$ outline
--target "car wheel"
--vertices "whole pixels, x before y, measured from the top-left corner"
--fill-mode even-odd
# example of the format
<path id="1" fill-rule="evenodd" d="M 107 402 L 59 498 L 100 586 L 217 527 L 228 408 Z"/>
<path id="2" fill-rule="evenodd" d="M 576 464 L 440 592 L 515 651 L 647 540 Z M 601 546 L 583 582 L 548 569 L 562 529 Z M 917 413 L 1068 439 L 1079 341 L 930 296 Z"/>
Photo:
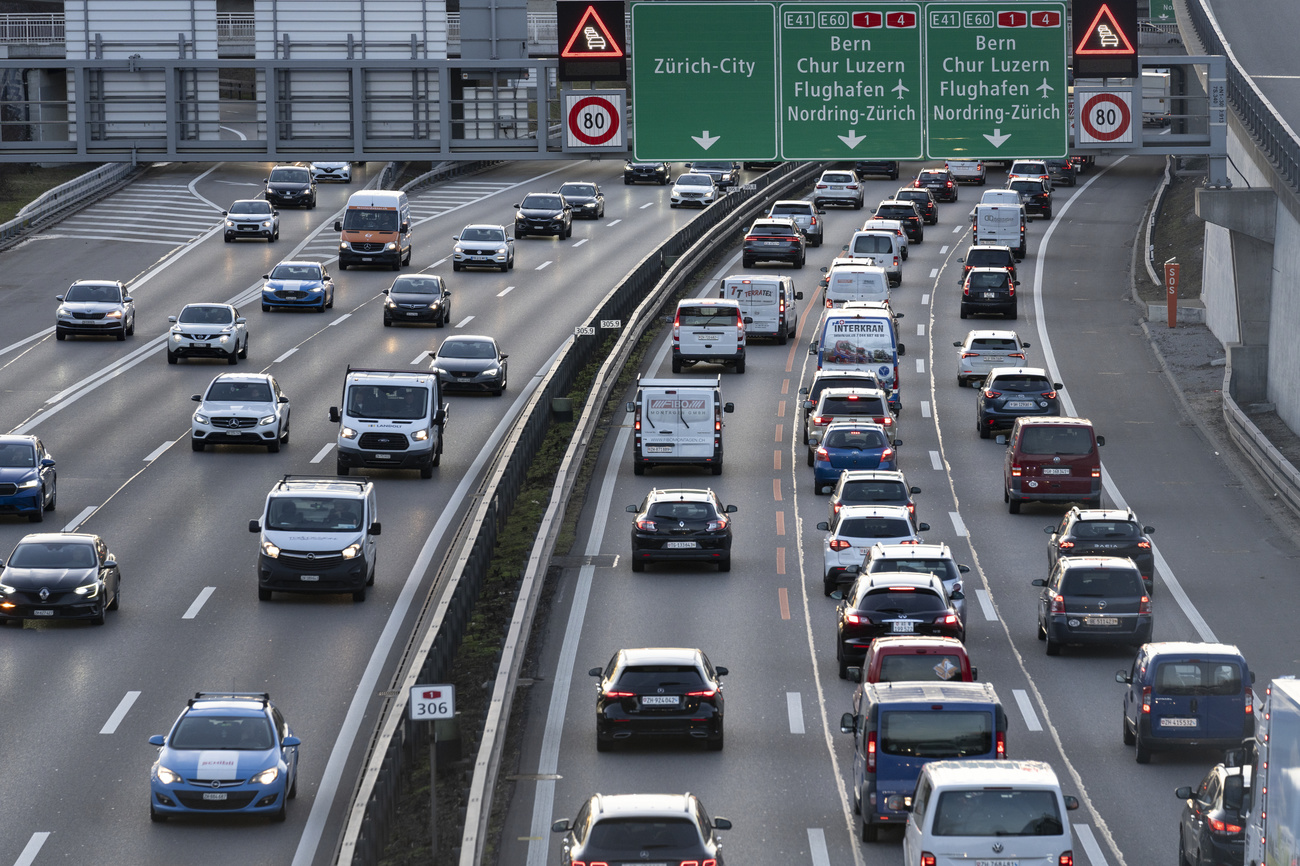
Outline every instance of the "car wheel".
<path id="1" fill-rule="evenodd" d="M 673 358 L 671 364 L 671 368 L 673 373 L 682 373 L 682 362 L 677 358 Z"/>
<path id="2" fill-rule="evenodd" d="M 630 560 L 631 570 L 637 573 L 644 572 L 645 568 L 645 564 L 644 560 L 638 559 L 634 553 Z"/>
<path id="3" fill-rule="evenodd" d="M 121 594 L 120 575 L 117 580 L 112 600 L 107 606 L 107 609 L 111 611 L 116 611 L 120 609 L 120 598 Z"/>
<path id="4" fill-rule="evenodd" d="M 1130 729 L 1126 718 L 1122 714 L 1122 740 L 1124 745 L 1131 746 L 1135 744 L 1136 738 Z"/>
<path id="5" fill-rule="evenodd" d="M 909 247 L 903 247 L 901 251 L 901 258 L 903 261 L 907 261 L 909 257 Z"/>
<path id="6" fill-rule="evenodd" d="M 602 738 L 597 731 L 596 738 L 596 748 L 597 752 L 608 752 L 613 750 L 614 744 L 613 742 Z"/>
<path id="7" fill-rule="evenodd" d="M 278 228 L 268 237 L 268 243 L 275 242 L 279 240 L 279 230 Z"/>
<path id="8" fill-rule="evenodd" d="M 838 660 L 838 674 L 840 679 L 844 680 L 848 679 L 848 665 L 847 660 L 840 658 Z"/>
<path id="9" fill-rule="evenodd" d="M 458 272 L 462 270 L 462 265 L 457 262 L 453 262 L 453 271 Z"/>
<path id="10" fill-rule="evenodd" d="M 815 451 L 810 447 L 807 451 L 806 460 L 808 466 L 810 467 L 814 466 L 815 460 Z"/>
<path id="11" fill-rule="evenodd" d="M 295 770 L 294 781 L 286 795 L 288 799 L 295 799 L 297 795 L 297 774 Z"/>
<path id="12" fill-rule="evenodd" d="M 264 588 L 259 586 L 258 591 L 258 597 L 259 601 L 270 601 L 272 598 L 272 590 Z"/>
<path id="13" fill-rule="evenodd" d="M 825 597 L 829 597 L 834 592 L 838 586 L 837 582 L 828 579 L 824 577 L 823 582 L 823 592 Z"/>
<path id="14" fill-rule="evenodd" d="M 178 363 L 178 355 L 170 351 L 166 352 L 167 364 L 174 365 Z"/>
<path id="15" fill-rule="evenodd" d="M 236 349 L 227 354 L 227 361 L 228 365 L 237 365 L 239 356 L 238 349 Z"/>
<path id="16" fill-rule="evenodd" d="M 742 257 L 742 268 L 753 268 L 755 264 L 754 260 L 747 257 Z"/>
<path id="17" fill-rule="evenodd" d="M 53 512 L 56 510 L 57 502 L 57 479 L 55 486 L 51 493 L 49 500 L 44 507 L 44 511 Z"/>
<path id="18" fill-rule="evenodd" d="M 788 327 L 783 325 L 778 332 L 777 340 L 779 345 L 786 345 L 788 342 Z"/>
<path id="19" fill-rule="evenodd" d="M 282 798 L 280 808 L 270 815 L 270 821 L 274 823 L 284 823 L 287 817 L 286 803 L 285 798 Z"/>
<path id="20" fill-rule="evenodd" d="M 56 329 L 55 335 L 56 341 L 62 341 L 66 340 L 67 333 L 63 332 Z"/>
<path id="21" fill-rule="evenodd" d="M 367 592 L 364 587 L 361 589 L 357 590 L 352 593 L 352 598 L 354 603 L 362 603 L 366 601 Z"/>
<path id="22" fill-rule="evenodd" d="M 710 465 L 710 471 L 712 475 L 716 476 L 720 476 L 722 473 L 722 464 L 719 462 Z"/>
<path id="23" fill-rule="evenodd" d="M 278 453 L 281 448 L 281 442 L 278 436 L 277 438 L 268 442 L 266 446 L 269 453 Z"/>
<path id="24" fill-rule="evenodd" d="M 1052 219 L 1052 214 L 1051 209 L 1044 211 L 1042 215 L 1043 219 L 1048 220 Z"/>
<path id="25" fill-rule="evenodd" d="M 39 523 L 44 521 L 44 509 L 43 504 L 38 506 L 36 511 L 28 515 L 29 522 L 34 523 Z"/>
<path id="26" fill-rule="evenodd" d="M 969 314 L 968 308 L 964 305 L 961 305 L 959 309 L 959 317 L 962 319 L 967 319 Z"/>
<path id="27" fill-rule="evenodd" d="M 861 825 L 861 838 L 863 842 L 878 842 L 878 829 L 877 825 L 871 824 L 864 815 Z"/>
<path id="28" fill-rule="evenodd" d="M 855 210 L 861 210 L 863 207 L 863 201 L 858 201 L 854 203 L 853 208 Z"/>
<path id="29" fill-rule="evenodd" d="M 707 740 L 707 749 L 710 751 L 722 751 L 724 747 L 724 731 L 720 728 L 716 736 Z"/>
<path id="30" fill-rule="evenodd" d="M 1186 855 L 1186 854 L 1184 841 L 1180 826 L 1178 852 L 1178 866 L 1192 866 Z"/>
<path id="31" fill-rule="evenodd" d="M 735 369 L 737 374 L 744 374 L 746 369 L 746 362 L 744 357 L 736 362 Z"/>
<path id="32" fill-rule="evenodd" d="M 674 209 L 678 206 L 677 203 L 670 202 L 670 208 Z"/>
<path id="33" fill-rule="evenodd" d="M 349 466 L 339 460 L 336 464 L 336 475 L 343 476 L 349 476 Z"/>
<path id="34" fill-rule="evenodd" d="M 982 424 L 977 420 L 977 429 L 981 439 L 989 439 L 991 436 L 991 429 L 989 426 Z"/>
<path id="35" fill-rule="evenodd" d="M 638 461 L 633 461 L 633 471 L 635 476 L 643 476 L 645 472 L 645 464 Z"/>
<path id="36" fill-rule="evenodd" d="M 442 442 L 441 438 L 432 460 L 432 466 L 436 468 L 440 466 L 440 464 L 442 453 Z"/>
<path id="37" fill-rule="evenodd" d="M 192 438 L 191 441 L 192 451 L 201 452 L 205 450 L 206 446 L 206 442 L 202 440 Z"/>
<path id="38" fill-rule="evenodd" d="M 731 568 L 731 560 L 729 555 L 718 562 L 718 572 L 730 572 Z"/>
<path id="39" fill-rule="evenodd" d="M 271 307 L 267 304 L 262 302 L 261 307 L 262 311 L 265 312 L 270 311 Z"/>
<path id="40" fill-rule="evenodd" d="M 434 474 L 434 468 L 432 465 L 420 468 L 420 478 L 427 480 L 432 478 Z"/>
<path id="41" fill-rule="evenodd" d="M 151 821 L 157 823 L 162 823 L 166 821 L 168 816 L 156 811 L 151 804 L 149 811 L 149 816 Z"/>
<path id="42" fill-rule="evenodd" d="M 1049 656 L 1059 656 L 1061 649 L 1061 644 L 1053 640 L 1053 639 L 1049 631 L 1045 636 L 1045 653 Z"/>
<path id="43" fill-rule="evenodd" d="M 106 622 L 106 602 L 101 601 L 101 603 L 96 612 L 90 619 L 91 624 L 97 626 L 103 626 Z"/>
<path id="44" fill-rule="evenodd" d="M 1008 496 L 1008 506 L 1010 514 L 1020 514 L 1021 502 L 1016 499 L 1012 499 Z"/>
<path id="45" fill-rule="evenodd" d="M 239 353 L 239 357 L 242 359 L 248 359 L 248 338 L 246 337 L 244 341 L 242 349 Z"/>
<path id="46" fill-rule="evenodd" d="M 509 264 L 507 263 L 503 263 L 500 267 L 500 271 L 502 272 L 506 272 L 509 268 Z"/>
<path id="47" fill-rule="evenodd" d="M 1138 764 L 1148 764 L 1151 759 L 1151 752 L 1140 733 L 1135 735 L 1135 759 Z"/>
<path id="48" fill-rule="evenodd" d="M 512 256 L 508 261 L 508 270 L 514 270 L 515 262 Z"/>
<path id="49" fill-rule="evenodd" d="M 223 237 L 225 243 L 231 243 L 232 241 L 232 236 L 226 233 Z"/>
<path id="50" fill-rule="evenodd" d="M 340 259 L 337 264 L 339 271 L 346 271 L 348 267 L 348 264 L 344 262 Z"/>
<path id="51" fill-rule="evenodd" d="M 401 258 L 400 253 L 396 260 L 391 264 L 391 270 L 395 271 L 399 271 L 401 268 Z"/>
<path id="52" fill-rule="evenodd" d="M 125 341 L 127 334 L 125 326 L 119 329 L 115 336 L 117 341 L 121 342 Z"/>

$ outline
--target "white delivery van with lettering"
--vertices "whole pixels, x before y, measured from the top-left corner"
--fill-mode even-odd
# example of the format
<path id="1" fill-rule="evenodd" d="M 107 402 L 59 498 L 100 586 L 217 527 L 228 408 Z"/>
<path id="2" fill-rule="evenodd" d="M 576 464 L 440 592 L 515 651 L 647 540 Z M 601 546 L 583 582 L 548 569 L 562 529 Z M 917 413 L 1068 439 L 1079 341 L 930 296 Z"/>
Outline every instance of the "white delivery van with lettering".
<path id="1" fill-rule="evenodd" d="M 898 342 L 894 322 L 895 316 L 883 308 L 874 309 L 849 308 L 826 310 L 820 327 L 819 336 L 813 340 L 809 353 L 817 356 L 817 370 L 865 370 L 877 375 L 882 389 L 888 393 L 891 408 L 897 410 L 901 405 L 900 381 L 898 367 L 898 357 L 905 354 L 905 346 Z"/>
<path id="2" fill-rule="evenodd" d="M 722 434 L 723 424 L 722 414 L 734 412 L 733 404 L 721 401 L 721 378 L 688 380 L 639 378 L 635 400 L 626 404 L 626 410 L 634 415 L 633 472 L 641 476 L 647 467 L 662 464 L 684 464 L 708 467 L 714 475 L 721 475 L 723 456 Z"/>
<path id="3" fill-rule="evenodd" d="M 978 245 L 998 245 L 1010 247 L 1018 260 L 1024 259 L 1027 254 L 1027 249 L 1024 206 L 1019 204 L 978 204 L 975 209 L 972 225 L 973 244 Z"/>
<path id="4" fill-rule="evenodd" d="M 824 294 L 826 308 L 839 308 L 850 302 L 864 301 L 877 302 L 888 304 L 890 300 L 890 292 L 887 274 L 883 268 L 878 266 L 835 263 L 828 269 L 827 283 Z"/>
<path id="5" fill-rule="evenodd" d="M 728 276 L 721 281 L 719 297 L 738 302 L 744 320 L 752 320 L 746 327 L 747 337 L 774 337 L 780 345 L 786 344 L 789 336 L 795 332 L 797 324 L 797 300 L 803 299 L 803 293 L 795 290 L 793 279 L 787 276 Z"/>

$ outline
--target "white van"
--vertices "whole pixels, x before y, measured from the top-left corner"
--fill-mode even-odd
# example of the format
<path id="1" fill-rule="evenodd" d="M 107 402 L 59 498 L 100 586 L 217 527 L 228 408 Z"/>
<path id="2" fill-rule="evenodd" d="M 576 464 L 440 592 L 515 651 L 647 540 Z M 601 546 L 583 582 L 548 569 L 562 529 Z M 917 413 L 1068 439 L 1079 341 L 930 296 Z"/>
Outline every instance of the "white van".
<path id="1" fill-rule="evenodd" d="M 681 373 L 684 367 L 693 366 L 700 362 L 712 362 L 734 367 L 737 373 L 745 373 L 746 327 L 753 319 L 743 314 L 737 300 L 700 298 L 679 300 L 672 330 L 671 363 L 673 373 Z"/>
<path id="2" fill-rule="evenodd" d="M 713 475 L 721 475 L 723 455 L 722 434 L 724 413 L 733 413 L 734 405 L 721 401 L 721 376 L 710 380 L 644 379 L 639 377 L 635 400 L 626 404 L 626 411 L 634 415 L 633 471 L 635 475 L 643 475 L 647 467 L 659 464 L 676 464 L 697 465 L 709 468 Z"/>
<path id="3" fill-rule="evenodd" d="M 409 265 L 412 257 L 412 219 L 409 201 L 406 192 L 381 190 L 363 190 L 350 195 L 342 220 L 335 220 L 334 230 L 341 233 L 338 254 L 338 270 L 346 270 L 349 265 L 387 265 L 393 270 L 399 270 L 403 264 Z"/>
<path id="4" fill-rule="evenodd" d="M 837 259 L 860 259 L 871 258 L 872 262 L 860 262 L 864 264 L 874 264 L 885 269 L 890 285 L 896 287 L 902 284 L 902 266 L 901 239 L 895 232 L 881 229 L 855 232 L 847 246 L 843 247 L 844 253 Z"/>
<path id="5" fill-rule="evenodd" d="M 817 356 L 817 369 L 864 370 L 873 373 L 889 396 L 890 407 L 896 411 L 901 407 L 901 400 L 898 358 L 905 354 L 905 346 L 898 342 L 895 321 L 898 316 L 883 308 L 859 308 L 849 307 L 842 310 L 827 310 L 823 317 L 819 334 L 811 343 L 809 354 Z"/>
<path id="6" fill-rule="evenodd" d="M 351 593 L 355 602 L 365 601 L 368 587 L 374 584 L 377 549 L 375 539 L 381 532 L 374 485 L 369 479 L 324 477 L 286 476 L 267 495 L 261 519 L 249 520 L 249 532 L 260 533 L 258 564 L 258 596 L 261 601 L 271 600 L 273 592 L 316 593 Z"/>
<path id="7" fill-rule="evenodd" d="M 864 223 L 861 230 L 865 231 L 872 230 L 884 230 L 894 232 L 899 238 L 900 253 L 903 261 L 907 261 L 909 254 L 909 238 L 907 232 L 907 228 L 902 221 L 880 217 L 870 217 Z"/>
<path id="8" fill-rule="evenodd" d="M 349 365 L 345 375 L 342 406 L 329 407 L 329 421 L 339 424 L 336 445 L 336 472 L 345 477 L 354 468 L 412 469 L 419 470 L 421 479 L 431 479 L 440 463 L 449 408 L 441 399 L 442 391 L 437 373 L 363 368 L 354 368 Z"/>
<path id="9" fill-rule="evenodd" d="M 970 866 L 974 862 L 1036 864 L 1074 863 L 1069 812 L 1080 807 L 1077 798 L 1063 795 L 1056 775 L 1046 762 L 1018 760 L 944 760 L 923 765 L 912 798 L 891 794 L 886 803 L 890 809 L 905 809 L 910 812 L 903 838 L 903 863 L 931 863 L 935 866 Z"/>
<path id="10" fill-rule="evenodd" d="M 1027 254 L 1026 222 L 1024 205 L 1018 204 L 980 204 L 975 207 L 972 224 L 972 242 L 976 245 L 994 245 L 1010 247 L 1018 260 L 1023 260 Z"/>
<path id="11" fill-rule="evenodd" d="M 825 307 L 830 308 L 839 308 L 850 302 L 878 302 L 888 304 L 890 300 L 890 292 L 888 276 L 884 268 L 879 266 L 848 264 L 833 264 L 827 271 L 827 282 L 824 292 Z"/>
<path id="12" fill-rule="evenodd" d="M 734 275 L 722 279 L 719 294 L 719 298 L 737 301 L 747 324 L 747 336 L 775 337 L 779 344 L 785 345 L 797 327 L 797 301 L 803 299 L 803 293 L 796 290 L 792 278 L 785 276 L 744 276 Z"/>

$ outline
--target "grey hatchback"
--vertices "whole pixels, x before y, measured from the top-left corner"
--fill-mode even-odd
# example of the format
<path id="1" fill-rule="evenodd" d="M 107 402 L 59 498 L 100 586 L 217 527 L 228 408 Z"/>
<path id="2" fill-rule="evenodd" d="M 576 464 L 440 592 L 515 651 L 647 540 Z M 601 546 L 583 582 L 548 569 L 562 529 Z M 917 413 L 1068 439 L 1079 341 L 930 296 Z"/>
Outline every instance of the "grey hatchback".
<path id="1" fill-rule="evenodd" d="M 1096 556 L 1092 557 L 1067 557 L 1059 560 L 1047 579 L 1035 579 L 1031 584 L 1042 588 L 1038 604 L 1037 631 L 1039 640 L 1046 642 L 1046 655 L 1058 655 L 1065 644 L 1123 644 L 1139 646 L 1150 641 L 1153 625 L 1150 596 L 1146 593 L 1141 574 L 1130 559 L 1119 557 Z"/>

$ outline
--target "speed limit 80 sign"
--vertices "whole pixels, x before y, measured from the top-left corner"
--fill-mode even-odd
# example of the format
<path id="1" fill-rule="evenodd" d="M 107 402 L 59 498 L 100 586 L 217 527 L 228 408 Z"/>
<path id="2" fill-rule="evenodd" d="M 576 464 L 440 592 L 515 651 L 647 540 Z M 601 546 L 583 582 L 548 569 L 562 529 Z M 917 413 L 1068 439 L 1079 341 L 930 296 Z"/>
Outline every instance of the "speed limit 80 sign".
<path id="1" fill-rule="evenodd" d="M 1132 92 L 1128 90 L 1113 91 L 1092 91 L 1075 94 L 1080 107 L 1075 126 L 1078 144 L 1108 145 L 1132 143 L 1134 139 L 1132 101 Z"/>
<path id="2" fill-rule="evenodd" d="M 624 91 L 567 91 L 564 95 L 564 110 L 565 126 L 564 151 L 626 150 L 624 113 L 625 95 Z"/>

